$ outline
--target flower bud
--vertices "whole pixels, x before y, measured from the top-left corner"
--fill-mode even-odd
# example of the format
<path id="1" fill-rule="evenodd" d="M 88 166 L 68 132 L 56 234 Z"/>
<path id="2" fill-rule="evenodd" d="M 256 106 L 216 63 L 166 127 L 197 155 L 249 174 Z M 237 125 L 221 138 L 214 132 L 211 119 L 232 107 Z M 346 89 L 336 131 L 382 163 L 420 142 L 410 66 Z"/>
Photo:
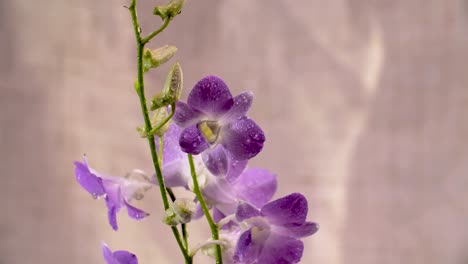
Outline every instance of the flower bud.
<path id="1" fill-rule="evenodd" d="M 177 48 L 174 46 L 166 45 L 154 50 L 146 49 L 145 49 L 143 53 L 143 72 L 147 72 L 150 68 L 155 68 L 163 64 L 173 57 L 177 51 Z"/>
<path id="2" fill-rule="evenodd" d="M 168 97 L 174 102 L 178 100 L 181 94 L 183 83 L 183 75 L 181 67 L 179 63 L 177 61 L 172 67 L 166 79 L 163 90 L 163 94 L 167 97 Z"/>
<path id="3" fill-rule="evenodd" d="M 162 92 L 153 97 L 151 101 L 150 109 L 153 110 L 175 103 L 179 98 L 181 94 L 183 83 L 183 75 L 182 70 L 179 63 L 175 63 L 172 67 L 166 79 Z"/>
<path id="4" fill-rule="evenodd" d="M 156 15 L 160 16 L 163 20 L 167 19 L 171 19 L 175 17 L 176 15 L 180 14 L 182 8 L 184 4 L 185 0 L 171 0 L 167 5 L 155 7 L 153 14 Z"/>
<path id="5" fill-rule="evenodd" d="M 172 226 L 180 224 L 184 224 L 190 222 L 192 217 L 195 213 L 196 209 L 196 205 L 192 200 L 185 198 L 181 198 L 174 201 L 166 211 L 163 221 L 167 224 Z"/>

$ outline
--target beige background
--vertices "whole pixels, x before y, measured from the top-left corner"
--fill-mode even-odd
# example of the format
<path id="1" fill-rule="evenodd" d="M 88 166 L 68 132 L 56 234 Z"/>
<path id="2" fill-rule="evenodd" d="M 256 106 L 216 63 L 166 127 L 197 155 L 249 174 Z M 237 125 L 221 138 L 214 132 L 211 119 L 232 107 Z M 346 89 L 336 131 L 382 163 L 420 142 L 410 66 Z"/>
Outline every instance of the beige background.
<path id="1" fill-rule="evenodd" d="M 189 0 L 183 12 L 151 47 L 172 43 L 180 48 L 176 59 L 181 62 L 185 75 L 185 94 L 198 79 L 209 74 L 222 75 L 235 94 L 248 89 L 257 95 L 250 115 L 266 130 L 267 140 L 264 151 L 252 163 L 279 173 L 279 196 L 299 190 L 310 199 L 310 218 L 322 224 L 319 233 L 305 240 L 304 263 L 337 264 L 413 263 L 468 263 L 468 191 L 468 36 L 468 2 L 460 0 L 357 1 L 345 0 L 252 1 L 244 0 Z M 99 247 L 103 239 L 114 249 L 123 248 L 136 252 L 142 263 L 182 263 L 169 230 L 160 223 L 161 201 L 154 189 L 141 205 L 153 215 L 139 224 L 120 214 L 120 231 L 114 233 L 107 224 L 104 202 L 96 202 L 74 182 L 72 161 L 86 153 L 95 169 L 121 176 L 132 168 L 152 169 L 146 144 L 134 130 L 142 121 L 132 83 L 135 76 L 134 44 L 128 11 L 121 7 L 129 1 L 116 0 L 44 1 L 0 0 L 0 199 L 0 264 L 49 263 L 103 263 Z M 154 1 L 140 0 L 144 32 L 155 28 L 161 22 L 150 15 Z M 148 75 L 148 94 L 155 94 L 163 81 L 167 66 Z M 192 245 L 208 236 L 208 230 L 203 221 L 190 230 Z M 211 263 L 204 259 L 198 259 L 198 263 Z"/>

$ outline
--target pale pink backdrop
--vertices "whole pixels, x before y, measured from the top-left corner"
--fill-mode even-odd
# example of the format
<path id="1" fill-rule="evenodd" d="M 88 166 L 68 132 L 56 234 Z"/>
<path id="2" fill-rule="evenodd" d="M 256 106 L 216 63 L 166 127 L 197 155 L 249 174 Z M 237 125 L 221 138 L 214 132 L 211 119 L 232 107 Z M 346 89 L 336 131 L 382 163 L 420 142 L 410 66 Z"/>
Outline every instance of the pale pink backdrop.
<path id="1" fill-rule="evenodd" d="M 179 51 L 175 59 L 181 62 L 185 75 L 185 94 L 198 79 L 209 74 L 221 75 L 235 93 L 250 89 L 257 95 L 250 114 L 264 128 L 267 138 L 265 149 L 252 163 L 278 173 L 279 185 L 278 197 L 298 190 L 310 199 L 310 218 L 322 224 L 316 236 L 305 239 L 304 263 L 337 264 L 410 263 L 414 264 L 467 263 L 468 257 L 468 89 L 468 2 L 464 0 L 353 1 L 347 0 L 250 1 L 246 0 L 187 0 L 186 8 L 151 47 L 169 44 L 178 45 Z M 135 76 L 134 42 L 126 0 L 41 1 L 1 0 L 0 5 L 0 195 L 0 264 L 51 263 L 103 263 L 99 242 L 104 239 L 113 249 L 128 249 L 137 254 L 141 263 L 183 263 L 170 232 L 161 223 L 161 202 L 155 188 L 140 206 L 153 213 L 149 219 L 137 223 L 120 214 L 120 232 L 113 232 L 107 224 L 104 202 L 94 201 L 74 181 L 72 161 L 86 153 L 93 167 L 109 174 L 122 175 L 134 167 L 152 171 L 146 142 L 134 130 L 142 121 L 137 97 L 132 87 Z M 139 0 L 144 32 L 156 28 L 161 21 L 150 15 L 156 1 Z M 147 78 L 149 96 L 158 91 L 168 70 L 167 65 Z M 190 229 L 192 245 L 208 237 L 207 224 L 200 222 Z M 211 263 L 205 258 L 199 258 L 196 263 Z"/>

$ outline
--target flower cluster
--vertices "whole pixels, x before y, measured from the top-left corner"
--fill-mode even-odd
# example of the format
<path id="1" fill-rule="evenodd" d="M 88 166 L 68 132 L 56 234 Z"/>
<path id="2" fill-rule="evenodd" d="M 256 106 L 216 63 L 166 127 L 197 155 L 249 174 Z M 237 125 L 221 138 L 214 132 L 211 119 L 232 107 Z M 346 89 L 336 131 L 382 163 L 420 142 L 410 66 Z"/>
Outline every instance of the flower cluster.
<path id="1" fill-rule="evenodd" d="M 245 92 L 233 97 L 224 81 L 214 76 L 209 76 L 200 80 L 189 93 L 187 102 L 176 101 L 173 122 L 162 138 L 162 150 L 161 169 L 166 187 L 172 188 L 180 187 L 193 192 L 196 183 L 213 218 L 220 230 L 219 241 L 208 240 L 204 245 L 191 251 L 193 255 L 201 248 L 203 253 L 212 254 L 212 245 L 221 245 L 224 263 L 262 264 L 285 263 L 298 263 L 303 255 L 304 245 L 300 239 L 313 234 L 319 229 L 316 223 L 307 221 L 308 205 L 306 198 L 301 193 L 295 193 L 273 200 L 277 187 L 277 176 L 265 169 L 248 167 L 248 160 L 260 153 L 265 141 L 264 131 L 246 115 L 253 102 L 253 93 Z M 117 231 L 116 213 L 125 206 L 130 217 L 139 220 L 149 215 L 129 203 L 134 199 L 141 199 L 144 192 L 157 183 L 153 178 L 143 182 L 128 178 L 104 176 L 89 167 L 85 158 L 84 162 L 75 162 L 75 170 L 76 178 L 83 188 L 97 198 L 104 197 L 107 206 L 110 226 Z M 203 215 L 201 201 L 194 196 L 193 202 L 174 202 L 166 216 L 165 222 L 171 225 L 184 224 Z M 107 263 L 128 264 L 138 263 L 136 256 L 126 251 L 113 252 L 103 243 L 103 253 Z M 190 166 L 187 154 L 193 155 L 195 171 Z M 198 182 L 192 181 L 194 172 Z"/>

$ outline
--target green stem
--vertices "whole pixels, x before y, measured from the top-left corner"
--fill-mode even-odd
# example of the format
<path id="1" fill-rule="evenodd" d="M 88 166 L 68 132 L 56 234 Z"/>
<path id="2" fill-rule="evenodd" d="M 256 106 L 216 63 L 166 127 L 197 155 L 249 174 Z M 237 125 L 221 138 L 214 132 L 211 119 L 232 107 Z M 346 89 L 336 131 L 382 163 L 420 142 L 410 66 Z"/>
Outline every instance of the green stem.
<path id="1" fill-rule="evenodd" d="M 186 226 L 186 224 L 181 224 L 182 235 L 185 249 L 188 252 L 188 236 Z M 164 141 L 163 137 L 159 137 L 159 158 L 162 159 L 163 155 L 163 151 Z M 167 187 L 166 186 L 166 190 L 172 202 L 176 201 L 176 197 L 174 193 L 171 188 Z M 191 253 L 187 253 L 190 258 L 190 262 L 187 263 L 192 263 L 192 258 L 190 255 L 190 254 Z M 160 159 L 160 163 L 162 162 Z"/>
<path id="2" fill-rule="evenodd" d="M 147 43 L 154 37 L 160 33 L 169 25 L 170 19 L 165 19 L 165 20 L 162 26 L 158 29 L 153 32 L 145 38 L 141 40 L 142 44 L 145 45 Z"/>
<path id="3" fill-rule="evenodd" d="M 188 240 L 187 225 L 185 224 L 181 224 L 182 234 L 186 249 L 187 247 L 188 249 Z"/>
<path id="4" fill-rule="evenodd" d="M 200 190 L 194 164 L 192 155 L 188 153 L 188 158 L 190 166 L 192 179 L 193 180 L 194 192 L 200 204 L 210 227 L 212 235 L 212 239 L 216 241 L 219 241 L 219 237 L 218 228 L 216 224 L 210 214 L 208 207 L 202 194 Z M 216 264 L 222 264 L 223 262 L 222 260 L 221 247 L 218 243 L 215 247 L 216 249 Z"/>
<path id="5" fill-rule="evenodd" d="M 144 45 L 153 37 L 163 30 L 167 25 L 166 23 L 158 30 L 152 33 L 152 36 L 144 42 L 141 37 L 136 8 L 136 0 L 132 0 L 132 1 L 128 9 L 130 10 L 137 46 L 137 84 L 136 88 L 139 98 L 142 112 L 144 120 L 146 133 L 148 134 L 152 128 L 148 112 L 147 104 L 144 90 L 143 67 L 143 61 L 142 63 Z M 166 189 L 159 162 L 158 156 L 156 150 L 155 140 L 153 135 L 148 135 L 147 139 L 149 144 L 152 159 L 158 182 L 163 203 L 166 210 L 169 208 L 169 202 L 167 196 Z M 185 248 L 181 239 L 179 231 L 176 227 L 171 227 L 174 236 L 187 264 L 192 263 L 192 258 L 188 252 L 188 249 Z"/>

